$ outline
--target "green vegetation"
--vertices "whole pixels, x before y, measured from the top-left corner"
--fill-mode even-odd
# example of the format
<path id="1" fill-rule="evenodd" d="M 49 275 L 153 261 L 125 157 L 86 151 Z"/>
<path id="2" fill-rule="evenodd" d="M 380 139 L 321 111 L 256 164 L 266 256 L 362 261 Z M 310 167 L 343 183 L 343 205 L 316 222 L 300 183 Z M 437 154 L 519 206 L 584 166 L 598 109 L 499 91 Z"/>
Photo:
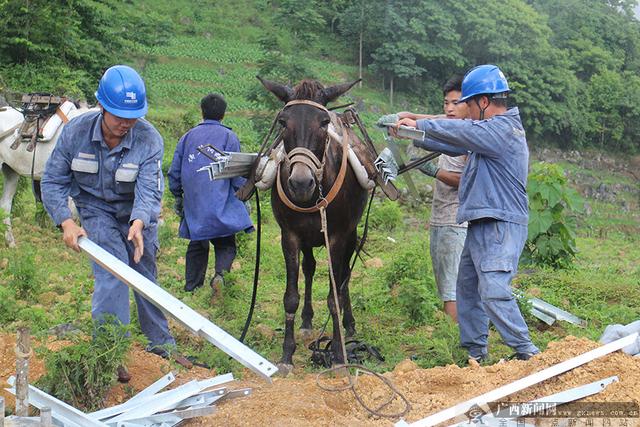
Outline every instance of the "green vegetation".
<path id="1" fill-rule="evenodd" d="M 527 191 L 529 198 L 529 217 L 528 238 L 526 243 L 524 256 L 540 265 L 546 265 L 557 268 L 566 267 L 570 265 L 576 253 L 575 240 L 577 228 L 575 214 L 583 212 L 584 202 L 575 190 L 568 187 L 562 168 L 554 164 L 539 163 L 533 165 L 529 178 Z"/>
<path id="2" fill-rule="evenodd" d="M 119 2 L 116 8 L 107 0 L 91 11 L 111 17 L 85 29 L 103 29 L 81 37 L 127 37 L 124 49 L 102 45 L 112 56 L 89 55 L 94 65 L 64 61 L 65 72 L 49 72 L 41 65 L 51 59 L 31 57 L 28 62 L 10 63 L 6 34 L 14 24 L 0 30 L 0 74 L 12 90 L 55 90 L 58 84 L 70 93 L 93 94 L 102 68 L 117 62 L 131 63 L 141 71 L 147 83 L 151 106 L 148 118 L 165 137 L 164 169 L 168 169 L 178 137 L 199 121 L 198 101 L 208 91 L 224 92 L 230 107 L 224 122 L 238 132 L 244 151 L 255 151 L 280 105 L 253 77 L 257 74 L 281 81 L 316 77 L 329 84 L 356 78 L 359 7 L 366 7 L 363 21 L 365 64 L 382 64 L 382 45 L 421 36 L 399 51 L 402 66 L 411 67 L 411 54 L 422 71 L 397 68 L 366 67 L 365 82 L 338 102 L 354 101 L 376 142 L 381 135 L 370 126 L 381 113 L 399 109 L 440 111 L 440 85 L 453 71 L 461 71 L 478 62 L 495 62 L 504 68 L 512 82 L 515 101 L 520 104 L 533 145 L 534 141 L 579 147 L 594 145 L 610 150 L 637 150 L 636 115 L 639 97 L 632 91 L 606 97 L 606 83 L 598 83 L 598 98 L 594 98 L 592 82 L 605 77 L 633 86 L 636 78 L 615 70 L 637 70 L 635 47 L 640 41 L 634 24 L 622 9 L 587 0 L 571 0 L 558 16 L 545 11 L 558 2 L 441 2 L 417 1 L 410 10 L 403 2 L 303 2 L 174 0 Z M 428 242 L 429 202 L 403 196 L 398 203 L 374 198 L 368 241 L 362 261 L 356 262 L 350 287 L 358 338 L 378 347 L 387 360 L 373 368 L 385 372 L 407 357 L 424 367 L 466 362 L 466 353 L 459 347 L 457 327 L 442 313 L 432 276 Z M 615 199 L 587 198 L 589 214 L 577 212 L 573 250 L 572 270 L 525 266 L 514 284 L 529 295 L 538 296 L 587 320 L 586 330 L 561 322 L 549 328 L 527 315 L 534 342 L 542 347 L 569 334 L 597 339 L 606 325 L 640 319 L 640 225 L 637 192 L 622 189 Z M 57 324 L 72 322 L 90 334 L 91 270 L 88 259 L 65 248 L 56 228 L 35 226 L 32 194 L 23 189 L 13 209 L 17 250 L 0 246 L 0 326 L 3 332 L 12 332 L 20 321 L 43 333 Z M 160 285 L 233 335 L 239 337 L 249 305 L 255 258 L 255 234 L 239 236 L 239 255 L 222 300 L 212 305 L 208 286 L 189 294 L 183 291 L 185 240 L 177 238 L 178 220 L 171 210 L 173 198 L 165 191 L 158 272 Z M 280 246 L 280 233 L 269 206 L 269 194 L 261 193 L 263 230 L 261 268 L 256 313 L 246 343 L 273 362 L 280 358 L 283 335 L 284 264 Z M 636 188 L 638 182 L 621 173 L 562 162 L 567 182 L 552 165 L 533 168 L 531 195 L 535 207 L 559 205 L 555 185 L 561 185 L 561 195 L 570 188 L 597 187 L 600 183 Z M 222 371 L 241 373 L 242 367 L 220 351 L 176 326 L 172 328 L 181 350 Z M 328 25 L 317 25 L 314 36 L 303 40 L 288 31 L 289 20 L 275 19 L 280 7 L 294 7 L 303 11 L 314 7 Z M 329 282 L 325 248 L 314 250 L 318 265 L 313 292 L 314 330 L 318 334 L 328 314 L 326 303 Z M 312 371 L 309 352 L 299 339 L 294 363 Z M 494 361 L 511 353 L 491 331 L 491 356 Z M 563 27 L 561 18 L 573 11 L 589 13 L 582 24 Z M 145 30 L 124 32 L 110 26 L 121 19 L 124 27 L 143 20 Z M 66 362 L 87 353 L 89 342 L 78 342 L 85 347 L 58 356 Z M 94 360 L 72 383 L 82 385 L 98 362 Z M 105 365 L 97 384 L 107 384 L 115 369 Z M 388 88 L 393 76 L 396 91 L 392 108 L 383 87 Z M 418 188 L 434 182 L 420 174 L 412 175 Z M 0 0 L 0 16 L 6 19 L 13 6 Z M 75 404 L 71 388 L 54 392 Z M 414 12 L 417 16 L 406 29 L 393 34 Z M 64 372 L 62 362 L 49 362 L 58 376 Z M 20 275 L 37 279 L 28 284 L 16 279 Z M 70 8 L 90 2 L 80 0 L 64 4 Z M 549 224 L 542 209 L 537 225 Z M 71 33 L 74 44 L 83 45 L 79 34 Z M 290 30 L 308 33 L 314 25 Z M 385 6 L 381 3 L 398 5 L 398 14 Z M 53 45 L 50 57 L 62 57 Z M 69 28 L 74 28 L 75 15 L 70 13 Z M 547 234 L 552 226 L 535 230 Z"/>
<path id="3" fill-rule="evenodd" d="M 113 322 L 109 321 L 102 324 L 94 324 L 94 329 L 84 331 L 88 335 L 93 335 L 92 339 L 76 335 L 73 340 L 73 344 L 52 351 L 45 348 L 37 350 L 44 355 L 46 374 L 38 380 L 37 386 L 80 409 L 88 411 L 93 411 L 103 407 L 107 391 L 115 383 L 117 367 L 122 365 L 126 359 L 131 343 L 129 332 L 130 327 L 124 327 Z"/>

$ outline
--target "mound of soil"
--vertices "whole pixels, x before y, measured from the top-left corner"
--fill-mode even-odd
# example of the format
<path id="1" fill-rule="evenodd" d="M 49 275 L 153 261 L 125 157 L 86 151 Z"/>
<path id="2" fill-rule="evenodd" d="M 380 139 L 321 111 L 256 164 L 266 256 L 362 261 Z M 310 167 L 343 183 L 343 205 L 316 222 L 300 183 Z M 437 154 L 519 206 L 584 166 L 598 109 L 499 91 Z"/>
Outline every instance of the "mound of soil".
<path id="1" fill-rule="evenodd" d="M 287 378 L 276 378 L 269 384 L 247 371 L 243 379 L 231 384 L 230 388 L 252 387 L 252 396 L 232 400 L 219 404 L 217 414 L 192 420 L 184 425 L 195 426 L 231 425 L 238 426 L 270 425 L 305 426 L 347 426 L 392 425 L 396 421 L 372 416 L 358 403 L 350 391 L 330 392 L 318 387 L 316 374 L 295 373 Z M 568 359 L 598 347 L 597 343 L 584 339 L 567 337 L 561 341 L 550 344 L 545 352 L 527 361 L 509 361 L 490 366 L 471 366 L 462 368 L 452 365 L 422 370 L 409 360 L 400 363 L 392 372 L 383 375 L 410 401 L 411 409 L 404 418 L 410 423 Z M 602 392 L 583 400 L 597 402 L 640 402 L 640 359 L 616 352 L 508 397 L 505 401 L 525 402 L 616 375 L 620 381 L 610 385 Z M 117 385 L 111 390 L 108 401 L 110 405 L 126 400 L 129 396 L 147 386 L 171 369 L 177 370 L 166 361 L 137 347 L 131 353 L 129 368 L 133 378 L 128 386 Z M 377 407 L 389 397 L 389 391 L 379 379 L 363 374 L 358 380 L 357 389 L 362 400 L 371 407 Z M 0 337 L 0 381 L 5 382 L 15 369 L 14 337 L 6 335 Z M 215 376 L 216 372 L 196 367 L 192 370 L 176 372 L 176 385 L 193 379 L 200 379 Z M 30 378 L 34 379 L 43 373 L 42 363 L 33 357 Z M 402 411 L 403 406 L 397 397 L 383 412 L 390 413 Z M 322 385 L 335 387 L 345 382 L 344 378 L 322 379 Z M 8 399 L 7 406 L 12 406 L 13 400 L 3 390 L 2 395 Z M 628 426 L 640 424 L 636 420 L 626 421 Z"/>

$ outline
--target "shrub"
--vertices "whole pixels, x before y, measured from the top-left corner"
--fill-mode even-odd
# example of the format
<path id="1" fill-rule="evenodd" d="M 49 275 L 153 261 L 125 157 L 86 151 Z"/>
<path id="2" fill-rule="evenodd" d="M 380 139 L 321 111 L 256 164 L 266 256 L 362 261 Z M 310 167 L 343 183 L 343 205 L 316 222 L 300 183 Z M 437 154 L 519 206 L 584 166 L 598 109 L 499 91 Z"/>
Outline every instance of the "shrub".
<path id="1" fill-rule="evenodd" d="M 400 282 L 398 289 L 398 302 L 408 317 L 409 321 L 412 325 L 423 325 L 433 319 L 433 314 L 437 311 L 438 301 L 433 292 L 429 290 L 429 285 L 424 278 L 420 280 L 412 279 L 405 279 Z M 433 286 L 433 280 L 431 276 L 427 276 L 430 280 Z"/>
<path id="2" fill-rule="evenodd" d="M 38 387 L 62 400 L 67 402 L 78 408 L 88 411 L 96 410 L 103 406 L 107 391 L 115 383 L 117 367 L 123 364 L 131 344 L 131 339 L 128 333 L 131 327 L 125 327 L 111 319 L 101 324 L 94 323 L 93 340 L 88 340 L 84 337 L 73 337 L 74 344 L 53 351 L 45 350 L 44 359 L 47 374 L 37 381 Z"/>
<path id="3" fill-rule="evenodd" d="M 393 230 L 398 225 L 402 223 L 403 215 L 400 205 L 387 199 L 386 199 L 381 203 L 375 203 L 372 208 L 369 220 L 369 224 L 373 229 L 389 231 Z"/>
<path id="4" fill-rule="evenodd" d="M 8 265 L 8 272 L 11 277 L 8 283 L 10 288 L 14 291 L 16 296 L 21 299 L 30 300 L 34 300 L 37 295 L 41 292 L 43 280 L 42 275 L 36 267 L 34 248 L 28 245 L 23 245 L 15 255 Z"/>
<path id="5" fill-rule="evenodd" d="M 569 188 L 561 167 L 555 164 L 539 163 L 533 165 L 529 178 L 528 190 L 529 198 L 529 214 L 528 237 L 524 252 L 525 258 L 530 260 L 537 264 L 550 266 L 554 268 L 565 268 L 570 266 L 576 253 L 575 239 L 576 235 L 576 218 L 575 214 L 583 211 L 584 202 L 575 190 Z"/>

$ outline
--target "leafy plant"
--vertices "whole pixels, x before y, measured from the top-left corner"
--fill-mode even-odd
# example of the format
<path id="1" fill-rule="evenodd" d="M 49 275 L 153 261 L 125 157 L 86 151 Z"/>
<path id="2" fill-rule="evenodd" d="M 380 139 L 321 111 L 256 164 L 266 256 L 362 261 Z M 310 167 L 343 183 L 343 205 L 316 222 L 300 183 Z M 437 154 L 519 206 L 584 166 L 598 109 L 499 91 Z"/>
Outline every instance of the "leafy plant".
<path id="1" fill-rule="evenodd" d="M 436 312 L 438 303 L 437 299 L 429 289 L 425 280 L 405 279 L 400 282 L 398 289 L 398 303 L 401 305 L 411 324 L 416 325 L 422 325 L 433 319 L 433 313 Z M 432 281 L 431 276 L 427 276 Z"/>
<path id="2" fill-rule="evenodd" d="M 116 369 L 123 364 L 132 340 L 129 334 L 130 327 L 126 327 L 110 319 L 100 324 L 94 323 L 93 339 L 88 341 L 86 337 L 75 337 L 73 344 L 53 351 L 45 350 L 44 359 L 47 374 L 37 381 L 38 387 L 78 408 L 90 411 L 96 410 L 103 406 L 107 392 L 116 380 Z"/>
<path id="3" fill-rule="evenodd" d="M 576 213 L 583 212 L 584 204 L 583 200 L 575 190 L 567 186 L 567 181 L 560 166 L 547 163 L 539 163 L 532 166 L 532 170 L 529 176 L 528 192 L 529 196 L 529 214 L 528 237 L 525 248 L 525 257 L 537 264 L 550 266 L 554 268 L 564 268 L 570 266 L 576 253 Z"/>
<path id="4" fill-rule="evenodd" d="M 397 226 L 402 224 L 403 214 L 400 205 L 389 200 L 385 199 L 382 203 L 378 203 L 374 204 L 369 220 L 369 224 L 373 229 L 380 230 L 390 231 L 396 228 Z"/>
<path id="5" fill-rule="evenodd" d="M 9 287 L 13 290 L 18 298 L 23 299 L 34 300 L 37 295 L 41 292 L 43 280 L 42 275 L 37 268 L 35 258 L 35 249 L 28 245 L 24 245 L 21 249 L 9 263 L 8 267 L 8 271 L 11 277 L 8 283 Z"/>

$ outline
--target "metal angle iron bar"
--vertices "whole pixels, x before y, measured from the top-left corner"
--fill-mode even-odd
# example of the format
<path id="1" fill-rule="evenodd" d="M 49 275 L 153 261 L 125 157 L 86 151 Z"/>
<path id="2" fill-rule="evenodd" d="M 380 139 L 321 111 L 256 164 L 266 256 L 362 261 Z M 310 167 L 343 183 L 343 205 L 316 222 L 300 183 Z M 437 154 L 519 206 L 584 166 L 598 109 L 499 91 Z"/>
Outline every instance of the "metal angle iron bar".
<path id="1" fill-rule="evenodd" d="M 86 237 L 79 237 L 78 246 L 93 260 L 136 291 L 146 299 L 195 334 L 204 338 L 248 368 L 261 376 L 270 383 L 272 375 L 277 372 L 277 367 L 229 334 L 195 311 L 166 291 L 109 253 Z"/>
<path id="2" fill-rule="evenodd" d="M 221 388 L 216 390 L 205 392 L 200 393 L 185 399 L 181 401 L 176 404 L 174 409 L 181 408 L 185 408 L 197 405 L 209 405 L 214 402 L 220 399 L 226 392 L 226 388 Z"/>
<path id="3" fill-rule="evenodd" d="M 560 392 L 541 398 L 530 401 L 525 404 L 525 408 L 532 408 L 531 413 L 517 416 L 513 414 L 508 407 L 494 414 L 487 414 L 481 418 L 483 422 L 489 419 L 512 419 L 535 416 L 535 413 L 544 410 L 549 410 L 563 404 L 572 402 L 601 392 L 609 385 L 620 380 L 617 376 L 612 376 L 607 378 Z M 536 404 L 546 404 L 543 406 L 536 406 Z"/>
<path id="4" fill-rule="evenodd" d="M 130 408 L 125 412 L 116 417 L 105 422 L 111 424 L 121 421 L 127 421 L 133 418 L 141 418 L 162 411 L 175 409 L 181 402 L 193 396 L 195 396 L 210 388 L 233 380 L 233 374 L 229 373 L 204 380 L 194 380 L 174 389 L 161 393 L 147 396 L 138 400 L 137 405 Z"/>
<path id="5" fill-rule="evenodd" d="M 83 412 L 29 384 L 29 403 L 39 409 L 46 407 L 51 408 L 53 418 L 58 420 L 66 426 L 91 427 L 107 427 L 107 425 L 90 417 Z M 11 386 L 15 386 L 15 377 L 11 376 L 7 381 Z M 15 395 L 15 389 L 5 389 L 11 393 Z"/>
<path id="6" fill-rule="evenodd" d="M 607 344 L 535 373 L 466 401 L 431 415 L 425 418 L 410 424 L 403 420 L 395 424 L 396 427 L 412 426 L 413 427 L 426 427 L 435 425 L 448 420 L 464 413 L 475 405 L 482 405 L 488 402 L 496 401 L 504 397 L 553 377 L 559 375 L 584 364 L 618 350 L 634 342 L 638 337 L 638 333 L 634 333 L 620 339 Z"/>
<path id="7" fill-rule="evenodd" d="M 124 403 L 107 408 L 88 414 L 88 416 L 98 420 L 103 420 L 119 414 L 137 405 L 140 400 L 149 396 L 155 395 L 157 393 L 173 382 L 175 378 L 174 374 L 171 372 L 158 380 L 135 395 Z"/>
<path id="8" fill-rule="evenodd" d="M 141 400 L 138 405 L 117 416 L 106 421 L 108 425 L 115 425 L 121 421 L 129 421 L 135 419 L 147 417 L 154 414 L 171 408 L 177 403 L 187 398 L 200 392 L 201 390 L 196 380 L 191 381 L 174 389 L 151 396 Z"/>
<path id="9" fill-rule="evenodd" d="M 160 425 L 166 423 L 173 425 L 180 423 L 187 419 L 210 415 L 216 412 L 217 408 L 214 406 L 202 406 L 204 407 L 191 408 L 164 413 L 160 413 L 137 419 L 127 420 L 126 423 L 131 423 L 135 425 L 148 427 Z M 115 427 L 118 427 L 122 424 L 118 423 Z"/>
<path id="10" fill-rule="evenodd" d="M 149 415 L 161 411 L 171 410 L 181 405 L 183 401 L 200 394 L 205 390 L 210 388 L 233 380 L 233 374 L 229 373 L 204 380 L 194 380 L 175 389 L 158 394 L 147 396 L 138 400 L 138 404 L 121 415 L 106 422 L 109 424 L 121 420 L 128 420 L 132 417 L 132 413 L 136 414 L 145 413 L 145 409 L 148 410 L 150 405 L 153 409 L 148 413 Z"/>
<path id="11" fill-rule="evenodd" d="M 568 312 L 542 300 L 538 298 L 532 297 L 533 298 L 528 298 L 533 308 L 548 314 L 558 320 L 563 320 L 582 327 L 586 326 L 586 321 Z"/>
<path id="12" fill-rule="evenodd" d="M 556 322 L 556 318 L 551 316 L 531 306 L 530 311 L 532 315 L 548 325 L 552 325 Z"/>

